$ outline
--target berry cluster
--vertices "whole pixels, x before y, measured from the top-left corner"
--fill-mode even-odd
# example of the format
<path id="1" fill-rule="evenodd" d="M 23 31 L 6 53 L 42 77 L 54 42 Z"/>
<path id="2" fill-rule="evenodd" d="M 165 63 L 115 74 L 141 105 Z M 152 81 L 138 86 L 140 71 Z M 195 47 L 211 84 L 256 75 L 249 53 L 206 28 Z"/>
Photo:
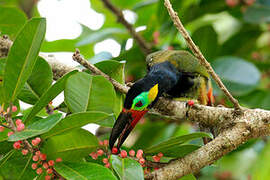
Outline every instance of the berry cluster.
<path id="1" fill-rule="evenodd" d="M 244 5 L 251 6 L 249 5 L 255 4 L 253 3 L 257 0 L 226 0 L 226 4 L 230 7 L 234 7 L 241 4 Z"/>
<path id="2" fill-rule="evenodd" d="M 139 162 L 142 167 L 145 168 L 144 171 L 145 173 L 149 173 L 151 169 L 151 167 L 147 167 L 146 160 L 143 153 L 143 150 L 139 149 L 136 154 L 136 151 L 132 149 L 127 153 L 127 151 L 126 150 L 122 150 L 120 151 L 115 147 L 113 147 L 111 151 L 111 154 L 113 154 L 117 155 L 122 158 L 130 158 L 135 160 Z M 104 140 L 99 142 L 100 148 L 96 151 L 89 154 L 92 158 L 92 159 L 97 160 L 99 156 L 106 156 L 102 159 L 102 163 L 103 161 L 105 167 L 110 168 L 109 157 L 110 159 L 110 154 L 108 151 L 108 140 Z M 162 154 L 161 152 L 156 155 L 152 156 L 153 162 L 160 162 L 160 161 L 163 156 L 163 152 Z M 156 170 L 159 168 L 154 168 L 152 169 Z"/>
<path id="3" fill-rule="evenodd" d="M 54 172 L 54 168 L 53 167 L 55 163 L 63 161 L 62 160 L 61 158 L 57 158 L 54 162 L 54 160 L 47 160 L 47 155 L 40 152 L 41 151 L 36 151 L 35 150 L 34 155 L 32 158 L 33 162 L 31 166 L 33 170 L 36 170 L 36 173 L 39 175 L 43 173 L 44 172 L 46 173 L 45 180 L 49 180 L 55 176 Z"/>

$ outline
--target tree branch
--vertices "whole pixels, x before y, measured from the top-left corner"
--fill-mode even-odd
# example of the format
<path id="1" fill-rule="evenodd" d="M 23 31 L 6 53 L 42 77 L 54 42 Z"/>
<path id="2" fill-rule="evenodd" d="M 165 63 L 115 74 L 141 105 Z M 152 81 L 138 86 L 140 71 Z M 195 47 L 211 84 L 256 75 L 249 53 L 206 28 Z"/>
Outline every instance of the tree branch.
<path id="1" fill-rule="evenodd" d="M 232 96 L 213 69 L 210 64 L 205 58 L 199 49 L 195 44 L 186 30 L 183 25 L 177 14 L 173 9 L 171 4 L 169 0 L 164 0 L 164 4 L 167 9 L 170 16 L 175 25 L 178 30 L 182 35 L 186 41 L 188 46 L 194 54 L 198 59 L 202 65 L 204 65 L 215 81 L 220 88 L 233 104 L 236 110 L 241 110 L 241 108 L 237 100 Z"/>
<path id="2" fill-rule="evenodd" d="M 111 0 L 102 0 L 102 1 L 107 8 L 113 13 L 117 16 L 119 22 L 124 25 L 131 35 L 135 40 L 138 44 L 144 54 L 146 55 L 152 52 L 151 47 L 151 45 L 147 43 L 145 39 L 138 33 L 135 30 L 131 24 L 126 21 L 123 14 L 121 10 L 114 6 L 110 1 Z"/>

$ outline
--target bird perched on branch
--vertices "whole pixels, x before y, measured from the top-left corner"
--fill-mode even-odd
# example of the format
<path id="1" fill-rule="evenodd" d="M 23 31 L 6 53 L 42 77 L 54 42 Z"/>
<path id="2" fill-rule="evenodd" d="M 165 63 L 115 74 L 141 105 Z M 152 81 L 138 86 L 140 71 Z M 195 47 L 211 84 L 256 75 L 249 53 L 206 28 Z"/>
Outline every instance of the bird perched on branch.
<path id="1" fill-rule="evenodd" d="M 164 96 L 168 96 L 177 99 L 181 98 L 197 100 L 200 104 L 207 105 L 211 105 L 213 101 L 212 89 L 209 75 L 205 67 L 201 65 L 195 57 L 187 51 L 173 50 L 161 50 L 148 55 L 146 59 L 148 72 L 143 78 L 134 83 L 134 84 L 129 90 L 126 96 L 123 109 L 113 127 L 109 141 L 111 150 L 118 138 L 117 148 L 119 149 L 132 130 L 145 113 L 155 105 L 159 97 Z"/>

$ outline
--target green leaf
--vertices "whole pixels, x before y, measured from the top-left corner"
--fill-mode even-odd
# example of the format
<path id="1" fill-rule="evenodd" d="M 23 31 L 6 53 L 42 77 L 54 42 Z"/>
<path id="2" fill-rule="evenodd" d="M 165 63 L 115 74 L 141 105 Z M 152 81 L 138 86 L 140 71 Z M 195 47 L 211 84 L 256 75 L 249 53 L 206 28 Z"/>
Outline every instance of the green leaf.
<path id="1" fill-rule="evenodd" d="M 270 92 L 267 90 L 256 90 L 244 96 L 239 97 L 239 102 L 244 105 L 249 107 L 250 108 L 260 108 L 268 110 L 270 110 Z"/>
<path id="2" fill-rule="evenodd" d="M 204 26 L 195 31 L 192 36 L 193 40 L 195 43 L 200 49 L 206 58 L 210 61 L 217 55 L 218 51 L 218 45 L 217 34 L 212 26 Z"/>
<path id="3" fill-rule="evenodd" d="M 88 111 L 90 112 L 76 113 L 72 114 L 66 117 L 59 122 L 61 123 L 59 123 L 48 132 L 47 133 L 42 135 L 42 139 L 46 139 L 53 136 L 64 133 L 73 129 L 81 127 L 90 123 L 95 123 L 104 126 L 112 127 L 114 123 L 115 120 L 113 115 L 102 112 L 94 111 Z"/>
<path id="4" fill-rule="evenodd" d="M 166 141 L 160 143 L 154 146 L 147 148 L 145 151 L 146 154 L 156 154 L 160 152 L 161 152 L 165 155 L 163 156 L 174 157 L 181 157 L 199 148 L 201 146 L 189 144 L 183 144 L 192 140 L 204 137 L 212 138 L 211 137 L 209 134 L 205 133 L 199 133 L 201 132 L 197 133 L 194 133 L 177 137 L 174 137 Z"/>
<path id="5" fill-rule="evenodd" d="M 98 146 L 98 139 L 94 135 L 87 131 L 82 129 L 78 129 L 67 133 L 56 136 L 54 136 L 46 140 L 44 143 L 41 151 L 47 154 L 48 158 L 51 159 L 55 159 L 59 157 L 60 157 L 65 161 L 79 161 L 81 160 L 91 152 L 95 150 Z"/>
<path id="6" fill-rule="evenodd" d="M 27 139 L 47 132 L 55 126 L 61 120 L 62 114 L 58 113 L 59 114 L 55 114 L 51 115 L 44 119 L 39 120 L 28 126 L 23 131 L 14 133 L 13 135 L 9 136 L 8 141 L 15 141 Z"/>
<path id="7" fill-rule="evenodd" d="M 249 23 L 255 24 L 270 23 L 270 6 L 257 4 L 253 4 L 255 5 L 248 7 L 244 14 L 244 20 Z"/>
<path id="8" fill-rule="evenodd" d="M 16 38 L 9 52 L 5 68 L 3 83 L 4 90 L 5 94 L 5 101 L 7 102 L 14 101 L 26 82 L 30 75 L 35 64 L 39 51 L 40 47 L 45 35 L 46 27 L 46 20 L 43 18 L 33 18 L 28 22 L 20 32 Z"/>
<path id="9" fill-rule="evenodd" d="M 144 178 L 143 171 L 141 166 L 137 161 L 127 158 L 121 158 L 115 155 L 111 155 L 111 157 L 110 159 L 112 167 L 116 172 L 120 179 L 121 180 L 143 180 Z"/>
<path id="10" fill-rule="evenodd" d="M 72 75 L 78 71 L 76 70 L 71 72 L 70 72 L 61 78 L 54 84 L 45 92 L 44 93 L 41 97 L 33 107 L 31 111 L 24 117 L 25 121 L 23 122 L 27 123 L 30 120 L 47 105 L 51 101 L 59 94 L 63 91 L 66 83 L 66 80 Z"/>
<path id="11" fill-rule="evenodd" d="M 29 104 L 35 104 L 43 94 L 51 85 L 53 76 L 51 67 L 48 63 L 47 61 L 40 57 L 38 57 L 37 61 L 34 67 L 31 75 L 25 84 L 22 90 L 18 96 L 19 99 Z"/>
<path id="12" fill-rule="evenodd" d="M 187 175 L 179 179 L 180 180 L 196 180 L 196 177 L 192 174 L 188 174 L 190 175 Z"/>
<path id="13" fill-rule="evenodd" d="M 106 79 L 102 76 L 92 76 L 86 73 L 82 72 L 83 73 L 78 73 L 72 76 L 67 80 L 66 87 L 64 91 L 65 101 L 67 105 L 74 114 L 74 112 L 97 111 L 101 111 L 109 113 L 112 113 L 114 109 L 115 97 L 115 91 L 111 83 Z"/>
<path id="14" fill-rule="evenodd" d="M 31 169 L 32 155 L 31 153 L 28 153 L 28 155 L 24 156 L 21 154 L 21 151 L 12 150 L 2 159 L 0 161 L 0 175 L 1 175 L 6 179 L 26 180 L 33 179 L 36 175 L 35 171 L 33 171 L 32 167 Z"/>
<path id="15" fill-rule="evenodd" d="M 268 142 L 261 153 L 260 154 L 257 160 L 253 165 L 254 168 L 252 174 L 252 179 L 257 180 L 268 179 L 270 176 L 270 163 L 269 165 L 270 157 L 270 143 Z"/>
<path id="16" fill-rule="evenodd" d="M 103 72 L 120 83 L 123 84 L 125 83 L 124 79 L 124 75 L 125 61 L 119 61 L 121 62 L 110 60 L 106 61 L 103 61 L 95 64 L 95 66 L 101 70 Z M 118 116 L 120 112 L 122 109 L 124 100 L 124 96 L 122 93 L 118 92 L 116 92 L 116 96 L 114 110 L 116 116 Z"/>
<path id="17" fill-rule="evenodd" d="M 229 90 L 232 93 L 237 96 L 245 95 L 253 90 L 257 87 L 260 80 L 260 73 L 258 69 L 253 64 L 242 59 L 237 57 L 227 56 L 223 57 L 221 57 L 215 60 L 212 64 L 212 65 L 216 72 L 220 77 L 222 81 Z"/>
<path id="18" fill-rule="evenodd" d="M 0 15 L 0 30 L 1 34 L 5 34 L 10 36 L 13 39 L 17 33 L 25 23 L 27 19 L 27 18 L 24 13 L 20 10 L 16 8 L 12 7 L 5 7 L 1 6 L 0 9 L 1 14 Z"/>
<path id="19" fill-rule="evenodd" d="M 55 170 L 62 176 L 67 179 L 78 180 L 117 180 L 117 179 L 114 175 L 109 169 L 102 166 L 98 164 L 94 163 L 82 162 L 84 163 L 75 163 L 65 162 L 63 163 L 56 163 L 54 166 Z"/>
<path id="20" fill-rule="evenodd" d="M 115 39 L 119 39 L 120 37 L 124 35 L 125 38 L 124 39 L 128 37 L 128 32 L 123 28 L 105 28 L 107 29 L 102 29 L 91 33 L 83 39 L 76 44 L 78 46 L 82 46 L 95 43 L 109 38 L 110 37 Z"/>

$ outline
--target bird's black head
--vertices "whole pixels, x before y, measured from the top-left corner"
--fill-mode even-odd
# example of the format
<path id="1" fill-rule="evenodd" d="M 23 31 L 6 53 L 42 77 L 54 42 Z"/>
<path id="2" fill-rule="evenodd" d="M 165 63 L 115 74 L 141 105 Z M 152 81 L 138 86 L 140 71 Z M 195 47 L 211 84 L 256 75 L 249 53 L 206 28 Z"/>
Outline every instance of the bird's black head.
<path id="1" fill-rule="evenodd" d="M 139 120 L 143 117 L 144 114 L 148 112 L 148 108 L 157 98 L 159 93 L 157 92 L 159 91 L 158 84 L 150 84 L 145 82 L 148 81 L 143 78 L 135 83 L 130 89 L 127 94 L 125 99 L 124 106 L 124 107 L 113 127 L 110 138 L 109 143 L 110 141 L 110 147 L 111 149 L 114 145 L 115 142 L 119 136 L 119 138 L 117 146 L 119 148 L 125 140 L 131 131 L 135 126 Z"/>

